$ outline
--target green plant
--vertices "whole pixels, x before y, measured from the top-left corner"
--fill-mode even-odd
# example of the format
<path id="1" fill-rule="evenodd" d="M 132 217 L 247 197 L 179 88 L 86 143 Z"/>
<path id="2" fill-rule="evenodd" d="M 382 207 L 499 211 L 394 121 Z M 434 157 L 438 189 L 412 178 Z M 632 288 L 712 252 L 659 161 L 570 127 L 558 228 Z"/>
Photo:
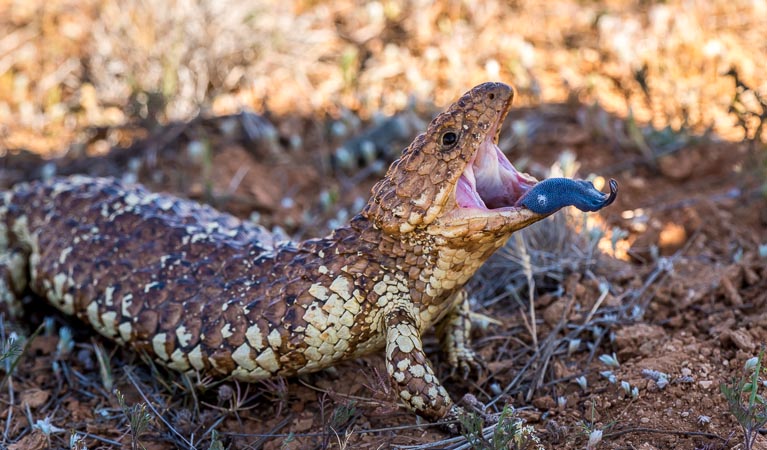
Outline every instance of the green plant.
<path id="1" fill-rule="evenodd" d="M 762 97 L 758 91 L 745 83 L 740 77 L 735 68 L 731 68 L 725 75 L 732 77 L 736 87 L 734 96 L 731 101 L 729 112 L 735 115 L 737 120 L 737 126 L 743 130 L 745 139 L 751 142 L 752 145 L 762 142 L 765 125 L 767 122 L 767 99 Z"/>
<path id="2" fill-rule="evenodd" d="M 131 437 L 131 449 L 136 450 L 140 448 L 146 450 L 145 446 L 140 441 L 141 437 L 148 428 L 148 427 L 153 416 L 147 410 L 147 405 L 144 403 L 135 404 L 128 406 L 122 393 L 116 389 L 115 393 L 119 405 L 123 413 L 129 422 Z"/>
<path id="3" fill-rule="evenodd" d="M 42 332 L 45 324 L 41 324 L 22 345 L 19 336 L 13 333 L 5 339 L 5 333 L 4 322 L 0 321 L 0 347 L 0 367 L 4 370 L 5 374 L 0 382 L 0 389 L 3 389 L 20 361 L 22 355 L 30 342 Z"/>
<path id="4" fill-rule="evenodd" d="M 353 428 L 353 424 L 358 414 L 355 401 L 349 401 L 348 403 L 340 404 L 334 408 L 329 418 L 325 424 L 325 433 L 323 437 L 323 441 L 322 448 L 328 448 L 330 445 L 330 437 L 335 436 L 338 442 L 340 450 L 346 448 L 351 432 Z M 344 440 L 339 436 L 339 432 L 344 435 Z M 324 420 L 324 409 L 322 413 Z"/>
<path id="5" fill-rule="evenodd" d="M 212 430 L 211 435 L 211 443 L 209 447 L 209 450 L 224 450 L 225 448 L 222 442 L 221 442 L 219 433 L 215 430 Z"/>
<path id="6" fill-rule="evenodd" d="M 758 392 L 760 384 L 760 374 L 763 369 L 762 363 L 765 349 L 763 345 L 757 357 L 749 359 L 744 366 L 746 374 L 738 379 L 733 379 L 730 384 L 720 383 L 720 389 L 728 403 L 730 412 L 734 415 L 744 432 L 744 446 L 745 450 L 751 450 L 757 433 L 767 422 L 767 402 Z"/>
<path id="7" fill-rule="evenodd" d="M 499 415 L 497 423 L 493 426 L 485 428 L 484 419 L 478 413 L 466 413 L 459 418 L 462 428 L 462 434 L 471 448 L 482 450 L 543 450 L 539 439 L 535 434 L 534 429 L 515 416 L 513 408 L 507 405 Z"/>
<path id="8" fill-rule="evenodd" d="M 3 364 L 6 374 L 11 373 L 16 364 L 18 359 L 22 353 L 22 347 L 18 339 L 14 337 L 10 337 L 0 343 L 0 363 Z"/>
<path id="9" fill-rule="evenodd" d="M 763 179 L 762 192 L 767 197 L 767 126 L 767 98 L 763 97 L 758 90 L 750 86 L 743 81 L 735 68 L 731 68 L 725 75 L 732 77 L 735 84 L 735 94 L 731 101 L 728 112 L 735 115 L 737 122 L 737 126 L 743 130 L 745 141 L 749 143 L 752 148 L 762 150 L 757 156 L 760 161 Z"/>

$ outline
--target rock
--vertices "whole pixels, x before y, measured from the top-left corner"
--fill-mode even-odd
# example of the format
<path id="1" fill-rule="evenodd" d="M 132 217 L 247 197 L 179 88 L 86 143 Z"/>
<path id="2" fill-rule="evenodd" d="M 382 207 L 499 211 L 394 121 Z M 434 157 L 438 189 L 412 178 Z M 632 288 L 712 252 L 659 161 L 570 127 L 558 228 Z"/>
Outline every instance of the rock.
<path id="1" fill-rule="evenodd" d="M 546 324 L 553 327 L 561 320 L 566 306 L 567 302 L 565 298 L 559 298 L 546 308 L 543 312 L 543 318 Z"/>
<path id="2" fill-rule="evenodd" d="M 640 450 L 657 450 L 658 448 L 651 444 L 647 442 L 643 442 L 645 443 L 640 444 L 638 448 Z"/>
<path id="3" fill-rule="evenodd" d="M 739 329 L 735 330 L 729 329 L 731 330 L 725 330 L 720 336 L 720 342 L 724 345 L 730 342 L 736 346 L 739 349 L 745 352 L 753 352 L 756 348 L 753 338 L 747 330 Z"/>
<path id="4" fill-rule="evenodd" d="M 744 301 L 736 288 L 729 277 L 723 276 L 720 281 L 722 288 L 727 299 L 730 305 L 735 306 L 742 306 Z"/>
<path id="5" fill-rule="evenodd" d="M 22 404 L 27 404 L 30 408 L 35 409 L 43 405 L 47 402 L 50 397 L 50 392 L 46 390 L 43 390 L 35 388 L 24 390 L 21 394 L 21 398 Z"/>
<path id="6" fill-rule="evenodd" d="M 662 327 L 643 323 L 633 325 L 624 327 L 617 330 L 615 336 L 615 343 L 620 353 L 626 355 L 638 354 L 649 355 L 662 339 L 666 338 L 666 333 Z"/>
<path id="7" fill-rule="evenodd" d="M 658 244 L 664 255 L 673 253 L 680 249 L 684 245 L 687 240 L 687 234 L 685 228 L 678 224 L 671 222 L 667 222 L 663 226 L 659 234 Z"/>
<path id="8" fill-rule="evenodd" d="M 8 446 L 8 450 L 40 450 L 48 448 L 46 437 L 40 430 L 33 430 L 31 434 L 26 435 L 17 442 Z"/>
<path id="9" fill-rule="evenodd" d="M 700 166 L 701 158 L 700 152 L 680 152 L 662 156 L 657 160 L 658 168 L 663 175 L 673 180 L 680 181 L 690 177 L 694 170 Z"/>
<path id="10" fill-rule="evenodd" d="M 551 410 L 556 408 L 556 401 L 550 396 L 544 396 L 533 399 L 532 404 L 540 410 Z"/>

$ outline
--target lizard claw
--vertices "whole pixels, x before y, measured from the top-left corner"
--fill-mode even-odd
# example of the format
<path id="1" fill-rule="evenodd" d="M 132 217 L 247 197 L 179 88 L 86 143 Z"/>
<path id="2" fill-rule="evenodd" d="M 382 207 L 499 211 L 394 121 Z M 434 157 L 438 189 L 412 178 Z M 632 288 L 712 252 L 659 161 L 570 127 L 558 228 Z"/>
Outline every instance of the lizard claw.
<path id="1" fill-rule="evenodd" d="M 455 360 L 450 362 L 451 367 L 450 376 L 451 378 L 455 378 L 457 374 L 463 379 L 467 379 L 472 374 L 481 377 L 486 371 L 486 365 L 483 359 L 476 353 L 472 350 L 457 353 Z"/>
<path id="2" fill-rule="evenodd" d="M 460 418 L 466 414 L 465 409 L 460 406 L 454 404 L 445 416 L 438 423 L 441 429 L 447 433 L 453 435 L 459 435 L 462 429 L 462 426 Z"/>
<path id="3" fill-rule="evenodd" d="M 473 395 L 467 393 L 462 398 L 459 403 L 464 406 L 453 405 L 444 418 L 438 422 L 441 428 L 446 432 L 455 435 L 461 433 L 463 426 L 462 418 L 471 413 L 477 414 L 482 419 L 484 426 L 492 425 L 498 423 L 501 413 L 489 413 L 485 412 L 486 406 Z"/>
<path id="4" fill-rule="evenodd" d="M 489 413 L 485 412 L 487 408 L 485 404 L 481 402 L 472 394 L 467 393 L 462 398 L 460 402 L 462 404 L 468 409 L 478 414 L 483 419 L 485 426 L 495 424 L 500 420 L 501 413 Z"/>

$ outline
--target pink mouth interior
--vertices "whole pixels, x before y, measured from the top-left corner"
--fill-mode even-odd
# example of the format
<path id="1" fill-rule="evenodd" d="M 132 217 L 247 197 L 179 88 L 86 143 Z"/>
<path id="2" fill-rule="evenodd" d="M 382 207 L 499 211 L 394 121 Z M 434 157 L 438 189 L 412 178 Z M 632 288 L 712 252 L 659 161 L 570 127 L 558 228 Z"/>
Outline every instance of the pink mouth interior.
<path id="1" fill-rule="evenodd" d="M 519 173 L 509 161 L 494 141 L 496 125 L 487 134 L 487 138 L 482 142 L 473 159 L 468 165 L 459 179 L 456 188 L 456 203 L 463 208 L 474 208 L 484 210 L 490 210 L 513 207 L 518 199 L 537 182 L 527 175 Z"/>

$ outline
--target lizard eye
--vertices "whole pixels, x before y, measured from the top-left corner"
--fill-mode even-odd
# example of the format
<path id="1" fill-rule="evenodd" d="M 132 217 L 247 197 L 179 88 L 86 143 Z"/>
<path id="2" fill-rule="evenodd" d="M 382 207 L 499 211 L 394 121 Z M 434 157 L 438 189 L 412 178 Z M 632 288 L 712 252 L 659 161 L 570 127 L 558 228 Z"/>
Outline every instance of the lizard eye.
<path id="1" fill-rule="evenodd" d="M 458 137 L 456 133 L 452 131 L 448 131 L 443 134 L 441 138 L 441 142 L 442 146 L 448 149 L 454 146 L 458 142 Z"/>

